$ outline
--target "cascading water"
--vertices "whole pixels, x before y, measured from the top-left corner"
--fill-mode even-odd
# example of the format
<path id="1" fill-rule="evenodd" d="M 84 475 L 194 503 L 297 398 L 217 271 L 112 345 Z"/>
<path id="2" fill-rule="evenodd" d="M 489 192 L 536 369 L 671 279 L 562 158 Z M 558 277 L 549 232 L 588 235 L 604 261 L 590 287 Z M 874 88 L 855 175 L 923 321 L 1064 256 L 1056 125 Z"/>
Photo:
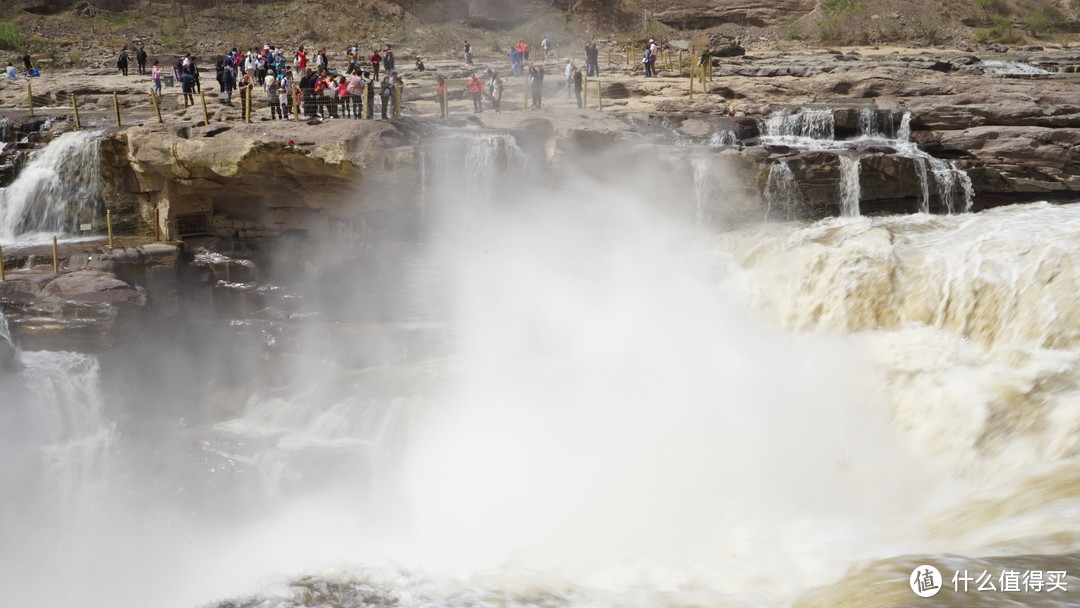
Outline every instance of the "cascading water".
<path id="1" fill-rule="evenodd" d="M 897 135 L 896 139 L 901 142 L 910 142 L 911 136 L 911 125 L 912 115 L 910 111 L 905 111 L 902 116 L 900 124 L 897 131 Z"/>
<path id="2" fill-rule="evenodd" d="M 698 225 L 705 224 L 711 220 L 709 209 L 713 193 L 713 189 L 711 173 L 711 157 L 704 154 L 696 154 L 692 156 L 691 164 L 694 182 L 695 214 L 695 220 Z"/>
<path id="3" fill-rule="evenodd" d="M 835 122 L 832 109 L 801 109 L 794 112 L 778 111 L 769 116 L 763 123 L 763 133 L 765 137 L 786 141 L 813 140 L 834 140 Z"/>
<path id="4" fill-rule="evenodd" d="M 738 145 L 738 139 L 736 133 L 731 130 L 719 130 L 712 134 L 709 141 L 709 145 L 713 147 L 728 147 Z"/>
<path id="5" fill-rule="evenodd" d="M 971 211 L 974 195 L 974 189 L 970 178 L 966 172 L 956 167 L 952 162 L 940 159 L 927 155 L 925 160 L 930 166 L 930 170 L 937 186 L 937 190 L 943 206 L 949 214 Z"/>
<path id="6" fill-rule="evenodd" d="M 1037 76 L 1051 74 L 1046 70 L 1032 65 L 1028 63 L 1016 61 L 1008 61 L 988 60 L 977 64 L 985 73 L 1006 76 Z"/>
<path id="7" fill-rule="evenodd" d="M 25 398 L 0 408 L 0 474 L 6 491 L 0 497 L 0 586 L 13 606 L 275 607 L 358 606 L 516 608 L 586 608 L 598 606 L 884 606 L 918 602 L 907 587 L 913 554 L 958 568 L 985 554 L 1049 568 L 1080 543 L 1076 407 L 1080 400 L 1080 206 L 1027 205 L 961 217 L 924 215 L 763 224 L 713 233 L 641 194 L 654 173 L 618 165 L 619 181 L 576 175 L 571 163 L 538 192 L 521 185 L 522 158 L 508 144 L 470 135 L 465 142 L 439 142 L 424 152 L 431 205 L 427 241 L 389 244 L 409 252 L 410 301 L 377 322 L 315 315 L 296 340 L 238 346 L 239 328 L 216 325 L 189 339 L 189 327 L 150 326 L 100 356 L 23 352 L 24 370 L 14 381 L 0 370 L 0 393 L 14 382 Z M 800 196 L 789 165 L 771 166 L 765 196 L 771 205 Z M 354 287 L 348 298 L 388 290 L 379 276 L 345 269 L 326 280 Z M 672 200 L 696 201 L 702 185 L 669 185 Z M 1025 605 L 1013 596 L 985 594 L 979 605 Z M 841 154 L 847 175 L 858 177 L 857 160 Z M 706 185 L 719 195 L 723 179 Z"/>
<path id="8" fill-rule="evenodd" d="M 37 153 L 12 184 L 0 191 L 0 242 L 31 239 L 38 235 L 45 238 L 55 235 L 73 235 L 80 222 L 92 221 L 99 204 L 99 165 L 98 160 L 100 132 L 77 131 L 62 134 Z"/>
<path id="9" fill-rule="evenodd" d="M 514 137 L 504 133 L 480 133 L 459 135 L 436 140 L 424 150 L 423 162 L 425 179 L 462 190 L 469 200 L 484 200 L 491 197 L 493 185 L 498 182 L 491 176 L 524 168 L 528 160 Z"/>
<path id="10" fill-rule="evenodd" d="M 864 107 L 859 109 L 859 117 L 858 132 L 861 137 L 872 138 L 882 138 L 888 136 L 881 128 L 877 109 L 870 107 Z"/>
<path id="11" fill-rule="evenodd" d="M 861 164 L 858 158 L 845 155 L 838 155 L 840 166 L 839 197 L 842 216 L 853 217 L 860 215 L 861 186 L 860 181 Z"/>
<path id="12" fill-rule="evenodd" d="M 767 207 L 766 220 L 770 219 L 774 209 L 781 211 L 784 219 L 791 219 L 800 207 L 803 199 L 795 176 L 788 164 L 781 161 L 770 166 L 765 188 L 764 196 Z"/>

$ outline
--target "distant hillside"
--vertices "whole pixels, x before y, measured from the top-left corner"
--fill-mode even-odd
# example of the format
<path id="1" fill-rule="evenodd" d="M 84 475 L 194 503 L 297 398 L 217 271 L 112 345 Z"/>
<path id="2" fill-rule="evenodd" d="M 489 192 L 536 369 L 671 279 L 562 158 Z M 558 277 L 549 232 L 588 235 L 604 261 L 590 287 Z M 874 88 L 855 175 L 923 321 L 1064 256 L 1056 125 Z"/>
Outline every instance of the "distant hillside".
<path id="1" fill-rule="evenodd" d="M 40 63 L 53 66 L 109 66 L 122 46 L 138 43 L 152 53 L 193 53 L 207 56 L 235 46 L 271 43 L 289 48 L 302 44 L 340 54 L 348 45 L 372 46 L 391 42 L 419 55 L 442 56 L 458 53 L 464 40 L 470 40 L 478 53 L 500 52 L 512 41 L 522 36 L 536 43 L 546 35 L 558 46 L 593 38 L 636 44 L 648 38 L 687 38 L 696 30 L 722 28 L 753 45 L 884 44 L 928 45 L 994 42 L 1009 44 L 1071 38 L 1080 28 L 1080 0 L 521 0 L 513 3 L 502 0 L 253 0 L 226 2 L 211 0 L 9 0 L 0 3 L 0 49 L 14 59 L 27 45 Z"/>

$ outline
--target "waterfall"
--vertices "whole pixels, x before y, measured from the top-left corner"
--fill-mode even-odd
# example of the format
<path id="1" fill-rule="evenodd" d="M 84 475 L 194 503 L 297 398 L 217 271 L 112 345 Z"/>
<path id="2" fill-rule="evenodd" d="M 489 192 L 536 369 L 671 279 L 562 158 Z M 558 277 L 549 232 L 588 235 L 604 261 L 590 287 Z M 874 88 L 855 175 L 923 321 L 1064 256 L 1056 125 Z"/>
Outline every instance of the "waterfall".
<path id="1" fill-rule="evenodd" d="M 79 223 L 92 218 L 99 204 L 99 132 L 77 131 L 61 135 L 36 154 L 11 185 L 0 191 L 0 241 L 10 241 L 28 234 L 41 233 L 48 235 L 71 235 L 75 233 Z"/>
<path id="2" fill-rule="evenodd" d="M 13 348 L 15 347 L 12 337 L 8 320 L 2 309 L 0 309 L 0 340 L 6 343 Z"/>
<path id="3" fill-rule="evenodd" d="M 62 135 L 36 154 L 11 185 L 0 192 L 0 239 L 9 240 L 28 233 L 73 234 L 80 218 L 91 217 L 98 201 L 98 132 L 70 132 Z"/>
<path id="4" fill-rule="evenodd" d="M 478 134 L 460 134 L 435 140 L 422 152 L 423 176 L 432 183 L 436 181 L 457 188 L 457 192 L 469 200 L 487 200 L 493 192 L 494 183 L 511 171 L 525 168 L 527 158 L 512 135 L 500 133 L 482 133 Z"/>
<path id="5" fill-rule="evenodd" d="M 860 208 L 861 188 L 859 179 L 861 166 L 859 158 L 843 155 L 839 155 L 841 175 L 839 184 L 841 209 L 841 215 L 848 217 L 860 216 Z"/>
<path id="6" fill-rule="evenodd" d="M 910 111 L 905 111 L 902 116 L 900 125 L 897 134 L 896 139 L 901 142 L 909 142 L 911 135 L 911 121 L 912 115 Z"/>
<path id="7" fill-rule="evenodd" d="M 929 201 L 930 197 L 929 188 L 929 184 L 927 172 L 927 162 L 925 157 L 921 156 L 914 156 L 913 160 L 920 186 L 921 194 L 919 209 L 920 213 L 929 213 Z"/>
<path id="8" fill-rule="evenodd" d="M 965 171 L 957 167 L 953 162 L 940 159 L 927 155 L 926 159 L 930 166 L 930 170 L 934 178 L 941 201 L 948 214 L 959 212 L 971 212 L 974 194 L 972 181 Z"/>
<path id="9" fill-rule="evenodd" d="M 692 157 L 691 164 L 693 174 L 695 197 L 695 220 L 698 225 L 703 225 L 709 221 L 708 205 L 712 197 L 712 182 L 710 174 L 710 157 L 702 154 L 696 154 Z"/>
<path id="10" fill-rule="evenodd" d="M 859 118 L 858 131 L 860 136 L 870 138 L 880 138 L 886 135 L 880 128 L 877 110 L 871 107 L 863 107 L 859 109 Z"/>
<path id="11" fill-rule="evenodd" d="M 735 132 L 731 130 L 721 130 L 713 133 L 708 143 L 711 147 L 726 147 L 738 145 L 738 140 Z"/>
<path id="12" fill-rule="evenodd" d="M 835 121 L 832 109 L 801 109 L 795 113 L 775 112 L 764 121 L 763 135 L 772 138 L 803 138 L 817 140 L 833 140 L 835 132 Z"/>
<path id="13" fill-rule="evenodd" d="M 774 206 L 784 212 L 786 219 L 790 219 L 801 203 L 802 197 L 796 178 L 788 163 L 781 161 L 771 165 L 769 171 L 764 192 L 765 201 L 767 205 L 766 220 L 768 220 Z"/>
<path id="14" fill-rule="evenodd" d="M 95 356 L 77 353 L 45 351 L 21 351 L 18 356 L 23 366 L 20 376 L 32 395 L 27 406 L 31 407 L 42 437 L 41 456 L 43 491 L 62 522 L 72 524 L 76 520 L 91 513 L 98 506 L 106 456 L 113 440 L 113 425 L 105 420 L 103 397 L 99 380 L 99 365 Z"/>

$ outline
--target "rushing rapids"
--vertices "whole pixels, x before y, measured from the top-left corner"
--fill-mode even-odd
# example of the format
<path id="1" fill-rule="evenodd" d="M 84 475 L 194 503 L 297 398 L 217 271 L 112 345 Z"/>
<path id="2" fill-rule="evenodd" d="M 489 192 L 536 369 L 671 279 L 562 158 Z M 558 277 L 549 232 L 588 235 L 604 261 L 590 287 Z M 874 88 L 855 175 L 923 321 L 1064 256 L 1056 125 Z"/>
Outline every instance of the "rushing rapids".
<path id="1" fill-rule="evenodd" d="M 314 308 L 284 323 L 193 316 L 158 324 L 148 317 L 129 339 L 101 355 L 19 351 L 20 371 L 0 377 L 0 478 L 9 490 L 0 501 L 0 584 L 18 605 L 280 607 L 433 606 L 898 606 L 915 602 L 907 577 L 919 564 L 936 564 L 946 578 L 939 605 L 1073 605 L 1080 588 L 1080 417 L 1080 207 L 1041 203 L 968 214 L 833 218 L 816 222 L 783 221 L 798 187 L 780 162 L 765 186 L 772 222 L 714 232 L 707 214 L 726 191 L 710 162 L 693 163 L 693 186 L 671 188 L 671 197 L 692 202 L 685 216 L 642 196 L 651 174 L 631 171 L 615 186 L 566 170 L 543 189 L 522 189 L 531 168 L 512 137 L 480 133 L 435 142 L 423 152 L 423 226 L 364 240 L 357 256 L 327 276 L 286 277 Z M 956 594 L 948 580 L 955 571 L 1067 571 L 1068 592 Z"/>

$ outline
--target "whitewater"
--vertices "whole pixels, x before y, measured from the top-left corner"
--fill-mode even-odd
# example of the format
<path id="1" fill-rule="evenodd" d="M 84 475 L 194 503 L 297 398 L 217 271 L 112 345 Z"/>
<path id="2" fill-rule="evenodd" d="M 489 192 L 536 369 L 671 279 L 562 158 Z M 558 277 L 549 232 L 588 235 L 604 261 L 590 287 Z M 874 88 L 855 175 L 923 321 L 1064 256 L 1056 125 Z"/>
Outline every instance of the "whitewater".
<path id="1" fill-rule="evenodd" d="M 21 372 L 0 378 L 4 496 L 0 501 L 0 585 L 12 606 L 311 607 L 894 606 L 919 601 L 907 584 L 913 567 L 935 563 L 949 579 L 955 571 L 1064 570 L 1071 587 L 1062 593 L 941 592 L 934 605 L 1076 605 L 1080 586 L 1080 340 L 1080 206 L 1038 203 L 956 215 L 850 216 L 811 222 L 779 221 L 717 229 L 703 221 L 724 183 L 713 178 L 705 191 L 672 193 L 693 203 L 689 216 L 640 196 L 636 174 L 617 186 L 567 171 L 557 183 L 523 193 L 517 186 L 535 171 L 504 137 L 482 135 L 429 155 L 432 183 L 476 164 L 458 198 L 425 191 L 422 232 L 393 270 L 402 282 L 368 276 L 362 266 L 333 280 L 357 296 L 407 303 L 379 320 L 341 314 L 309 320 L 301 332 L 215 326 L 166 332 L 148 321 L 144 336 L 101 355 L 20 351 Z M 311 293 L 326 288 L 306 277 L 292 278 Z"/>

